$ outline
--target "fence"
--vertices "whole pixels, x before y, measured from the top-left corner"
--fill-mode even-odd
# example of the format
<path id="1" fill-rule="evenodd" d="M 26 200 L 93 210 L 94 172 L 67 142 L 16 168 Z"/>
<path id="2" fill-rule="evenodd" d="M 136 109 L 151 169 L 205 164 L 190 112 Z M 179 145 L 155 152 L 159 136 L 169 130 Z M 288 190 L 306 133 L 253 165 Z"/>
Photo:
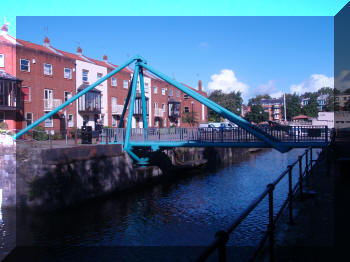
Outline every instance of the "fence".
<path id="1" fill-rule="evenodd" d="M 173 127 L 169 128 L 131 128 L 130 141 L 158 141 L 177 142 L 186 141 L 209 142 L 255 142 L 262 141 L 240 127 L 226 128 L 182 128 Z M 256 127 L 264 132 L 275 140 L 286 142 L 324 142 L 328 143 L 331 133 L 327 126 L 285 126 L 273 127 L 263 126 L 261 127 Z M 102 142 L 124 142 L 125 134 L 125 128 L 105 128 L 102 133 Z"/>
<path id="2" fill-rule="evenodd" d="M 266 190 L 256 198 L 256 200 L 249 205 L 240 216 L 237 217 L 231 225 L 225 230 L 219 230 L 215 235 L 215 239 L 209 247 L 198 257 L 197 262 L 203 262 L 218 249 L 218 261 L 221 262 L 227 261 L 226 252 L 226 245 L 229 239 L 229 236 L 262 201 L 268 196 L 268 223 L 267 230 L 260 242 L 250 261 L 254 261 L 257 256 L 265 244 L 268 239 L 269 241 L 269 258 L 270 262 L 274 262 L 274 245 L 275 247 L 274 232 L 275 226 L 286 206 L 288 205 L 289 224 L 294 224 L 293 215 L 293 203 L 296 192 L 299 191 L 300 197 L 303 198 L 303 192 L 304 180 L 306 185 L 309 185 L 309 176 L 312 171 L 313 163 L 317 161 L 312 159 L 312 148 L 310 147 L 293 163 L 272 183 L 268 184 Z M 288 195 L 275 217 L 274 215 L 274 194 L 275 186 L 286 176 L 288 176 Z M 292 174 L 293 168 L 298 168 L 298 174 L 299 174 L 297 183 L 293 186 L 292 181 Z M 305 166 L 303 170 L 303 158 L 305 157 Z"/>

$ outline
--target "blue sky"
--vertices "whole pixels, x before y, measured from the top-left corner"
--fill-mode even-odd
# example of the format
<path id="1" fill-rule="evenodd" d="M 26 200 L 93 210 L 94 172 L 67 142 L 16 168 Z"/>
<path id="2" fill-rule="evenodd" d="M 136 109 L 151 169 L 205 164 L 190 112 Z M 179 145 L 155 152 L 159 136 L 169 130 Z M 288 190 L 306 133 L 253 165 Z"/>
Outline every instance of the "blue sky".
<path id="1" fill-rule="evenodd" d="M 302 92 L 317 89 L 319 85 L 329 85 L 333 76 L 333 17 L 85 17 L 74 16 L 70 17 L 17 17 L 16 33 L 18 38 L 37 43 L 42 43 L 47 27 L 52 46 L 74 53 L 79 43 L 82 48 L 84 54 L 91 57 L 101 59 L 105 52 L 111 61 L 119 65 L 135 54 L 141 54 L 156 68 L 180 81 L 196 86 L 198 79 L 202 80 L 205 87 L 227 91 L 236 90 L 242 90 L 246 99 L 258 93 L 269 93 L 276 96 L 281 92 L 297 91 Z"/>

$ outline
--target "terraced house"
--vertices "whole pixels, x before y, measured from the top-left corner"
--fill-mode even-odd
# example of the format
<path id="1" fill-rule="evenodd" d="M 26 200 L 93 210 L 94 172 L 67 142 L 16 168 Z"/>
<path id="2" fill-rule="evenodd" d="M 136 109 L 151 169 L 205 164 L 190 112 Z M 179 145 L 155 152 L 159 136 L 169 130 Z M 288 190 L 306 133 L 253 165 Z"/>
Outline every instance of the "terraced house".
<path id="1" fill-rule="evenodd" d="M 119 66 L 110 61 L 105 53 L 101 61 L 84 55 L 82 48 L 78 47 L 76 53 L 72 53 L 61 50 L 53 46 L 49 38 L 45 37 L 42 44 L 37 44 L 14 38 L 8 34 L 8 25 L 3 25 L 1 29 L 0 42 L 0 69 L 2 73 L 1 82 L 7 77 L 14 87 L 9 91 L 4 92 L 2 86 L 0 90 L 0 121 L 5 121 L 9 127 L 20 129 L 28 125 L 67 100 Z M 41 124 L 47 131 L 52 133 L 69 131 L 73 127 L 80 127 L 84 124 L 95 128 L 98 119 L 105 126 L 117 127 L 120 123 L 123 108 L 131 81 L 133 73 L 132 68 L 126 68 L 101 84 L 52 117 Z M 191 123 L 182 123 L 181 115 L 192 112 L 196 119 L 196 125 L 207 122 L 207 108 L 167 83 L 151 74 L 144 72 L 144 82 L 147 105 L 148 126 L 153 127 L 168 127 L 172 126 L 187 127 Z M 132 128 L 143 127 L 140 88 L 139 79 L 132 123 Z M 208 96 L 202 89 L 200 80 L 197 88 L 189 87 L 205 96 Z M 5 101 L 13 101 L 10 110 L 1 105 Z M 126 126 L 126 119 L 123 120 L 122 126 Z M 8 98 L 11 92 L 12 98 Z"/>

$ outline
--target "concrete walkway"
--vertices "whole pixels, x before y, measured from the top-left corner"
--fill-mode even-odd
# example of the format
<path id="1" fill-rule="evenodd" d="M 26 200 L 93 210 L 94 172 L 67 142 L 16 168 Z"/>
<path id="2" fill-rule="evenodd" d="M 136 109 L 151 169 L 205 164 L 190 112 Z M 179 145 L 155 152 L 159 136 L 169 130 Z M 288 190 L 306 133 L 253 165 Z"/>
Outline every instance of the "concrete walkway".
<path id="1" fill-rule="evenodd" d="M 332 153 L 333 159 L 330 171 L 330 175 L 327 174 L 327 164 L 325 158 L 316 164 L 310 177 L 310 185 L 307 189 L 315 192 L 305 199 L 297 199 L 294 203 L 294 225 L 289 225 L 288 211 L 285 211 L 276 227 L 276 248 L 275 261 L 348 261 L 349 254 L 348 253 L 350 241 L 350 165 L 349 157 L 350 145 L 349 139 L 341 139 L 336 142 Z M 269 261 L 268 249 L 266 247 L 258 261 Z"/>

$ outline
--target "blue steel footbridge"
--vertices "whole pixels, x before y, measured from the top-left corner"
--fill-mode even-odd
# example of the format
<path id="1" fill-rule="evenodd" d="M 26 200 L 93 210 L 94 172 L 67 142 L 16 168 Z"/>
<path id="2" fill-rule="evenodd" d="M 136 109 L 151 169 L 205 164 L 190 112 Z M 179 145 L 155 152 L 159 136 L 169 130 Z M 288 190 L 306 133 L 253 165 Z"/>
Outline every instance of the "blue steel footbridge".
<path id="1" fill-rule="evenodd" d="M 102 143 L 115 144 L 122 144 L 124 149 L 138 165 L 146 165 L 150 163 L 148 157 L 140 157 L 134 151 L 140 149 L 146 149 L 150 151 L 157 151 L 170 148 L 179 147 L 243 147 L 266 148 L 273 148 L 283 153 L 288 151 L 293 148 L 308 147 L 323 147 L 328 145 L 330 133 L 326 126 L 282 126 L 278 127 L 256 126 L 182 84 L 148 65 L 147 61 L 140 56 L 137 56 L 132 58 L 125 63 L 80 92 L 53 110 L 43 116 L 13 136 L 14 139 L 17 139 L 30 130 L 58 112 L 105 81 L 110 78 L 129 65 L 135 62 L 133 77 L 129 87 L 128 92 L 119 123 L 118 128 L 111 128 L 103 129 L 102 138 Z M 206 106 L 217 113 L 224 118 L 236 124 L 239 127 L 228 129 L 204 128 L 149 128 L 147 122 L 147 109 L 144 85 L 144 70 L 163 80 Z M 140 83 L 143 123 L 143 128 L 132 128 L 132 119 L 136 97 L 137 85 L 138 79 Z M 126 114 L 127 108 L 129 108 L 126 127 L 122 127 Z"/>

